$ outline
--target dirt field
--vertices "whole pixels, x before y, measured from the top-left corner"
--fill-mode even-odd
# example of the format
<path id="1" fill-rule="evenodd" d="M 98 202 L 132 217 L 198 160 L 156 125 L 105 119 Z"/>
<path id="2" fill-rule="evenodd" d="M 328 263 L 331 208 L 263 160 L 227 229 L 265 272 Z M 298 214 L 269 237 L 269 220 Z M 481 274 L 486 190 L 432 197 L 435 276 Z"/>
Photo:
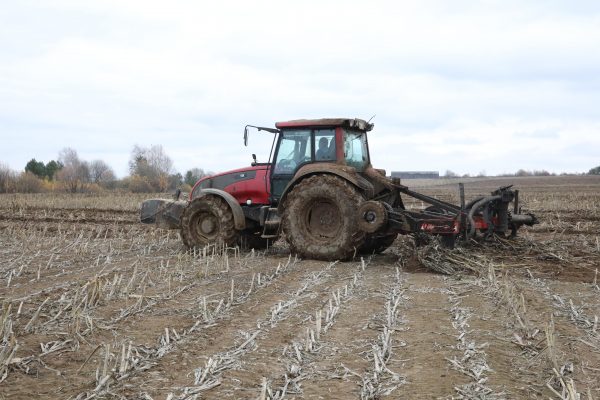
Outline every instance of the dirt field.
<path id="1" fill-rule="evenodd" d="M 533 228 L 523 228 L 520 239 L 470 245 L 447 252 L 432 245 L 415 249 L 411 238 L 401 238 L 383 254 L 350 262 L 331 263 L 296 259 L 282 242 L 266 252 L 186 254 L 177 233 L 150 229 L 138 223 L 137 207 L 144 196 L 2 195 L 0 201 L 0 399 L 81 399 L 104 398 L 151 399 L 294 399 L 351 399 L 356 398 L 453 399 L 600 399 L 600 277 L 600 179 L 592 177 L 553 177 L 472 181 L 466 184 L 467 197 L 487 193 L 497 186 L 513 183 L 521 190 L 522 204 L 542 221 Z M 456 185 L 419 181 L 412 183 L 425 192 L 455 201 Z M 435 271 L 441 270 L 454 271 L 450 276 Z"/>

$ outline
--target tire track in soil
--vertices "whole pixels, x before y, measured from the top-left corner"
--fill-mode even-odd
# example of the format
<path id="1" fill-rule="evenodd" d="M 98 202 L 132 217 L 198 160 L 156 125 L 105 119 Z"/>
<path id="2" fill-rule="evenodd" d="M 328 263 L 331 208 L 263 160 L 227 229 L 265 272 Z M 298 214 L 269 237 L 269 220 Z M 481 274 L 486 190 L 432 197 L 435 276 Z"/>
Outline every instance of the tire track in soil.
<path id="1" fill-rule="evenodd" d="M 261 321 L 269 312 L 273 305 L 283 298 L 288 297 L 290 291 L 296 291 L 304 279 L 325 268 L 329 263 L 321 263 L 298 261 L 292 269 L 274 279 L 267 287 L 255 290 L 246 301 L 231 308 L 228 313 L 195 333 L 192 339 L 176 344 L 172 351 L 155 360 L 155 365 L 148 370 L 131 376 L 123 381 L 119 388 L 112 390 L 125 395 L 134 396 L 141 391 L 146 391 L 153 394 L 158 393 L 159 398 L 175 390 L 179 386 L 187 386 L 190 382 L 192 369 L 203 365 L 203 357 L 210 356 L 234 345 L 239 337 L 240 332 L 256 329 L 257 315 Z M 329 281 L 330 278 L 324 277 L 323 280 Z M 249 286 L 251 275 L 247 279 Z M 168 386 L 164 386 L 164 382 L 169 382 Z"/>
<path id="2" fill-rule="evenodd" d="M 317 355 L 302 367 L 307 371 L 308 378 L 302 381 L 301 385 L 303 390 L 301 398 L 312 399 L 324 398 L 337 400 L 358 398 L 361 390 L 362 378 L 363 373 L 370 367 L 371 363 L 365 358 L 365 354 L 371 351 L 372 344 L 376 341 L 380 326 L 375 320 L 378 314 L 383 312 L 386 300 L 385 295 L 385 288 L 381 282 L 394 282 L 395 268 L 393 264 L 378 263 L 372 262 L 365 270 L 362 286 L 342 307 L 334 325 L 322 336 L 320 342 L 322 346 Z M 285 371 L 285 367 L 280 367 L 278 372 Z M 346 368 L 358 375 L 348 372 Z"/>
<path id="3" fill-rule="evenodd" d="M 272 284 L 269 289 L 240 307 L 220 324 L 204 331 L 201 339 L 180 348 L 162 359 L 160 365 L 150 370 L 154 383 L 140 377 L 128 385 L 137 391 L 146 392 L 155 399 L 165 397 L 179 387 L 186 387 L 193 383 L 193 369 L 203 366 L 208 358 L 227 349 L 234 348 L 240 337 L 240 332 L 250 332 L 260 326 L 260 332 L 254 341 L 260 351 L 263 344 L 269 345 L 272 340 L 278 340 L 277 336 L 282 333 L 278 325 L 304 318 L 298 311 L 308 304 L 320 303 L 323 297 L 330 293 L 330 288 L 336 284 L 333 271 L 341 269 L 341 274 L 351 275 L 353 271 L 346 265 L 334 265 L 318 280 L 313 283 L 297 299 L 295 293 L 308 281 L 312 281 L 312 276 L 320 271 L 327 270 L 330 263 L 313 261 L 301 261 L 296 271 Z M 273 307 L 280 302 L 284 303 L 295 298 L 290 310 L 292 314 L 281 320 L 272 327 L 267 321 Z M 254 353 L 245 353 L 239 358 L 246 364 L 248 358 L 253 359 Z M 164 380 L 170 382 L 168 387 L 155 386 L 156 381 Z M 222 398 L 224 393 L 219 386 L 217 398 Z M 257 386 L 260 382 L 260 378 L 255 378 L 251 383 Z M 216 391 L 202 393 L 210 398 Z M 226 384 L 230 372 L 224 375 L 223 383 Z M 287 334 L 284 328 L 283 335 Z M 127 395 L 133 395 L 127 391 Z"/>
<path id="4" fill-rule="evenodd" d="M 408 330 L 397 334 L 398 338 L 407 343 L 397 353 L 388 364 L 391 369 L 405 377 L 407 382 L 395 393 L 403 398 L 422 398 L 437 399 L 453 392 L 455 386 L 467 383 L 469 378 L 451 368 L 446 359 L 455 355 L 456 333 L 453 327 L 448 298 L 450 291 L 450 283 L 448 277 L 428 272 L 404 272 L 403 277 L 407 290 L 405 294 L 411 298 L 407 303 L 406 307 L 400 311 Z"/>
<path id="5" fill-rule="evenodd" d="M 451 297 L 455 303 L 454 314 L 466 317 L 464 328 L 458 328 L 455 335 L 456 339 L 456 353 L 448 359 L 455 360 L 464 366 L 470 375 L 466 384 L 455 386 L 467 393 L 473 393 L 476 389 L 490 399 L 519 398 L 528 397 L 535 389 L 531 388 L 539 381 L 536 371 L 529 371 L 525 373 L 514 368 L 519 364 L 522 350 L 514 341 L 513 334 L 517 332 L 510 310 L 495 303 L 493 294 L 487 293 L 483 281 L 468 276 L 466 279 L 455 283 L 454 288 L 455 292 Z M 456 389 L 448 393 L 448 397 L 458 396 Z"/>
<path id="6" fill-rule="evenodd" d="M 286 364 L 281 357 L 283 349 L 291 343 L 293 339 L 298 339 L 298 334 L 306 336 L 306 327 L 314 328 L 314 320 L 315 312 L 327 304 L 333 292 L 343 291 L 345 285 L 349 284 L 360 267 L 360 263 L 354 262 L 336 264 L 331 271 L 327 281 L 312 290 L 312 295 L 305 301 L 299 301 L 292 311 L 291 315 L 281 321 L 275 326 L 267 330 L 266 334 L 258 337 L 256 341 L 258 347 L 256 351 L 248 354 L 243 358 L 243 368 L 235 370 L 230 370 L 223 374 L 222 384 L 206 394 L 211 398 L 255 398 L 258 393 L 262 378 L 275 375 L 285 370 Z M 337 326 L 338 318 L 347 311 L 341 311 L 336 316 L 333 326 Z M 327 334 L 321 332 L 322 340 Z M 341 309 L 346 308 L 345 303 Z"/>

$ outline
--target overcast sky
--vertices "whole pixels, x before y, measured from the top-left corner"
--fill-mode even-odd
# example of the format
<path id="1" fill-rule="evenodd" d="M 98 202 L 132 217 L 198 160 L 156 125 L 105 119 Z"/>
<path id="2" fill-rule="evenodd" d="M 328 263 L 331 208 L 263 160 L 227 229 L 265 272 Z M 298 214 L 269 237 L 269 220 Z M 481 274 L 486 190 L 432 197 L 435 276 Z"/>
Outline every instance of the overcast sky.
<path id="1" fill-rule="evenodd" d="M 133 145 L 161 144 L 181 173 L 195 166 L 216 172 L 249 165 L 253 152 L 264 162 L 269 154 L 271 134 L 252 132 L 248 149 L 241 143 L 244 124 L 271 126 L 277 121 L 300 118 L 347 117 L 374 118 L 375 128 L 369 137 L 373 165 L 389 170 L 431 170 L 495 174 L 524 168 L 580 173 L 600 164 L 600 1 L 322 1 L 90 1 L 72 0 L 35 1 L 21 0 L 0 2 L 0 161 L 19 171 L 32 157 L 46 162 L 55 158 L 62 147 L 72 147 L 86 160 L 103 159 L 124 177 Z"/>

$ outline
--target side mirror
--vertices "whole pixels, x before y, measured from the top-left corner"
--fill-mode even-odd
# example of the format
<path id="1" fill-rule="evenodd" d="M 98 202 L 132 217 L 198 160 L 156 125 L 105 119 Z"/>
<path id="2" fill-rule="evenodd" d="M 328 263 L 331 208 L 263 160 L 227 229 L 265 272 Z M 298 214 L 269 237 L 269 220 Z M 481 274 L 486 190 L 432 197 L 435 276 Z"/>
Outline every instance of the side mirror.
<path id="1" fill-rule="evenodd" d="M 253 163 L 252 161 L 251 165 L 253 166 L 257 165 L 257 159 L 256 154 L 252 154 Z"/>
<path id="2" fill-rule="evenodd" d="M 248 127 L 247 125 L 244 129 L 244 146 L 247 146 L 248 142 Z"/>

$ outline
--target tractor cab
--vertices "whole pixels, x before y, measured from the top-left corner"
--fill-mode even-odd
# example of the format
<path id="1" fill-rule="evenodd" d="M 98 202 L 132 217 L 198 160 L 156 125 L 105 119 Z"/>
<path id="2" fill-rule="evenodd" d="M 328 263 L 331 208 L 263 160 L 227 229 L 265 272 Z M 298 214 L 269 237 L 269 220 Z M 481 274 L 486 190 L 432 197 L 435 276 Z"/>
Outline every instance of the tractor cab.
<path id="1" fill-rule="evenodd" d="M 335 164 L 328 167 L 321 165 L 322 168 L 337 168 L 333 165 L 353 167 L 357 172 L 362 172 L 369 166 L 370 162 L 366 132 L 370 131 L 373 125 L 359 119 L 318 119 L 316 120 L 296 120 L 276 123 L 278 137 L 276 138 L 275 149 L 270 174 L 271 204 L 277 204 L 286 188 L 299 171 L 308 168 L 313 164 L 324 163 Z"/>

